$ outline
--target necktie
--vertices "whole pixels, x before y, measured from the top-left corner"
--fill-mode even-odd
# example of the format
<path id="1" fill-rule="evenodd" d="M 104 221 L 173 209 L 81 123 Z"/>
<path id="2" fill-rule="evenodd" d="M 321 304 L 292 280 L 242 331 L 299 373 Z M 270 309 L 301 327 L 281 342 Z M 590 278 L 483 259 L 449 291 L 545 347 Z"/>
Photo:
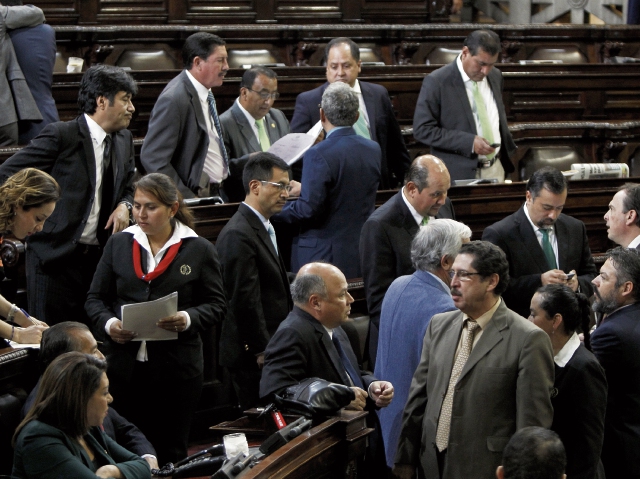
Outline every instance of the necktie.
<path id="1" fill-rule="evenodd" d="M 364 114 L 362 110 L 363 109 L 359 109 L 359 116 L 357 122 L 353 125 L 354 131 L 355 129 L 356 134 L 367 139 L 371 139 L 371 135 L 367 126 Z"/>
<path id="2" fill-rule="evenodd" d="M 262 151 L 267 151 L 271 145 L 264 126 L 264 119 L 256 120 L 256 126 L 258 130 L 260 144 Z"/>
<path id="3" fill-rule="evenodd" d="M 421 226 L 424 226 L 428 224 L 429 220 L 429 216 L 427 215 L 428 216 L 424 216 L 422 222 L 421 221 Z"/>
<path id="4" fill-rule="evenodd" d="M 493 134 L 490 121 L 489 120 L 486 105 L 478 87 L 477 82 L 472 82 L 473 97 L 474 99 L 476 112 L 479 119 L 480 125 L 482 130 L 482 134 L 489 144 L 493 144 Z M 490 161 L 496 153 L 491 153 L 485 156 Z"/>
<path id="5" fill-rule="evenodd" d="M 104 229 L 113 210 L 114 182 L 114 173 L 112 153 L 113 149 L 112 146 L 113 140 L 111 135 L 107 135 L 104 140 L 103 161 L 103 169 L 101 189 L 101 203 L 97 226 L 96 237 L 101 246 L 105 244 L 109 236 L 109 230 Z"/>
<path id="6" fill-rule="evenodd" d="M 550 269 L 556 269 L 557 265 L 555 255 L 551 244 L 549 238 L 549 230 L 544 228 L 540 228 L 540 232 L 542 233 L 542 248 L 548 263 Z"/>
<path id="7" fill-rule="evenodd" d="M 354 386 L 362 388 L 364 387 L 360 374 L 355 370 L 351 362 L 346 355 L 335 332 L 332 337 L 332 341 L 339 355 L 344 368 L 352 382 Z"/>
<path id="8" fill-rule="evenodd" d="M 223 138 L 222 130 L 220 122 L 217 111 L 215 100 L 213 95 L 211 91 L 209 91 L 207 99 L 208 101 L 209 111 L 213 121 L 216 131 L 218 135 L 218 140 L 222 157 L 224 162 L 224 174 L 228 173 L 228 164 L 229 162 L 227 153 L 224 145 Z"/>
<path id="9" fill-rule="evenodd" d="M 278 249 L 275 231 L 271 223 L 268 223 L 268 225 L 267 230 L 276 252 L 277 253 L 278 253 Z"/>
<path id="10" fill-rule="evenodd" d="M 436 435 L 436 446 L 440 452 L 446 449 L 448 445 L 451 420 L 452 408 L 454 391 L 456 383 L 464 366 L 467 361 L 472 349 L 475 333 L 479 326 L 475 321 L 467 320 L 467 326 L 468 332 L 465 340 L 461 347 L 453 367 L 446 394 L 442 404 Z"/>

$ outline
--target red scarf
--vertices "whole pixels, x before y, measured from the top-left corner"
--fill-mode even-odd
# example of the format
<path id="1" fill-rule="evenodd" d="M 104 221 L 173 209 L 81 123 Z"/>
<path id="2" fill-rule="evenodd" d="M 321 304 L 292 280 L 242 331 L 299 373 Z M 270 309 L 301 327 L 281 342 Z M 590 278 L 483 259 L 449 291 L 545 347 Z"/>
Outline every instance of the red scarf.
<path id="1" fill-rule="evenodd" d="M 141 247 L 135 238 L 133 241 L 133 261 L 135 272 L 139 279 L 149 282 L 156 278 L 166 271 L 166 270 L 175 258 L 181 245 L 182 240 L 175 244 L 169 247 L 167 252 L 159 264 L 152 272 L 145 275 L 143 272 L 141 262 L 141 252 L 140 254 Z"/>

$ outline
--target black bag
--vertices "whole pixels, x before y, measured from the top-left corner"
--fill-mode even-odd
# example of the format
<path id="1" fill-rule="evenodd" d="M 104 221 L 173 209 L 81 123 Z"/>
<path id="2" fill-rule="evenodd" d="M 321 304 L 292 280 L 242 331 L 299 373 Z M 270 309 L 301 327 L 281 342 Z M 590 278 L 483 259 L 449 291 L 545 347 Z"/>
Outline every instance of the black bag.
<path id="1" fill-rule="evenodd" d="M 299 414 L 308 417 L 332 415 L 355 399 L 355 393 L 350 387 L 343 385 L 334 383 L 318 378 L 308 378 L 295 385 L 288 387 L 282 396 L 275 395 L 275 402 L 279 409 L 294 414 Z"/>

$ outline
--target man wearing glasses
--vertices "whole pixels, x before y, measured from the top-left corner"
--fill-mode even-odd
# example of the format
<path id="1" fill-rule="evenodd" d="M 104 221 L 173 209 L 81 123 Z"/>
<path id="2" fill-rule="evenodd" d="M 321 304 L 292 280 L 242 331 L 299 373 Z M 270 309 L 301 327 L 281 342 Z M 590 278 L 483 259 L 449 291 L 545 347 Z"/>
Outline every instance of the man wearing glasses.
<path id="1" fill-rule="evenodd" d="M 271 337 L 293 307 L 287 271 L 277 246 L 275 232 L 270 221 L 272 215 L 282 210 L 290 191 L 289 167 L 284 161 L 272 154 L 261 152 L 251 156 L 244 169 L 243 180 L 246 196 L 237 211 L 221 232 L 216 243 L 222 267 L 226 295 L 228 302 L 227 315 L 222 325 L 220 345 L 220 364 L 228 368 L 241 407 L 244 410 L 258 405 L 260 376 L 264 360 L 264 351 Z"/>
<path id="2" fill-rule="evenodd" d="M 245 196 L 244 189 L 242 185 L 242 171 L 250 153 L 267 151 L 273 143 L 290 132 L 289 122 L 281 111 L 272 107 L 279 94 L 277 90 L 278 86 L 276 73 L 269 68 L 258 66 L 245 71 L 240 84 L 240 95 L 230 108 L 219 117 L 222 126 L 224 143 L 230 159 L 230 173 L 225 183 L 225 190 L 230 202 L 238 202 L 243 200 Z"/>
<path id="3" fill-rule="evenodd" d="M 394 471 L 401 478 L 414 478 L 418 467 L 425 479 L 492 478 L 501 462 L 502 452 L 512 435 L 518 430 L 528 426 L 551 427 L 553 415 L 550 397 L 554 378 L 553 352 L 549 338 L 528 321 L 507 308 L 501 297 L 509 280 L 509 267 L 505 254 L 496 245 L 483 241 L 474 241 L 462 245 L 450 272 L 453 303 L 460 311 L 438 314 L 431 319 L 425 335 L 420 363 L 415 372 L 405 409 Z"/>

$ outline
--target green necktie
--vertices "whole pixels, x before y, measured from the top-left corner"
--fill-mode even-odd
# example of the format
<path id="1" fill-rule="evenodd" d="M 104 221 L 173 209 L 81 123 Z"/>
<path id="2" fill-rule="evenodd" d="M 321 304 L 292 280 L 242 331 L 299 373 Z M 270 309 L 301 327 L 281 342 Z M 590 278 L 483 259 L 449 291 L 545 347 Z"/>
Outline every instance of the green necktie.
<path id="1" fill-rule="evenodd" d="M 541 228 L 540 231 L 542 234 L 542 247 L 550 269 L 557 269 L 557 265 L 555 255 L 551 244 L 549 238 L 549 230 Z"/>
<path id="2" fill-rule="evenodd" d="M 429 216 L 424 216 L 422 222 L 421 221 L 421 226 L 427 225 L 429 221 Z"/>
<path id="3" fill-rule="evenodd" d="M 354 129 L 357 134 L 358 135 L 367 139 L 371 139 L 371 135 L 367 126 L 364 114 L 362 110 L 363 109 L 359 109 L 359 117 L 357 121 L 353 126 Z"/>
<path id="4" fill-rule="evenodd" d="M 258 130 L 260 144 L 262 151 L 266 151 L 270 148 L 271 144 L 264 127 L 264 119 L 256 121 L 256 126 Z"/>
<path id="5" fill-rule="evenodd" d="M 483 136 L 489 144 L 493 144 L 494 142 L 492 130 L 487 111 L 486 105 L 478 87 L 477 82 L 472 82 L 473 88 L 473 96 L 477 113 L 482 131 Z M 485 156 L 490 161 L 495 155 L 495 153 L 491 153 Z"/>

